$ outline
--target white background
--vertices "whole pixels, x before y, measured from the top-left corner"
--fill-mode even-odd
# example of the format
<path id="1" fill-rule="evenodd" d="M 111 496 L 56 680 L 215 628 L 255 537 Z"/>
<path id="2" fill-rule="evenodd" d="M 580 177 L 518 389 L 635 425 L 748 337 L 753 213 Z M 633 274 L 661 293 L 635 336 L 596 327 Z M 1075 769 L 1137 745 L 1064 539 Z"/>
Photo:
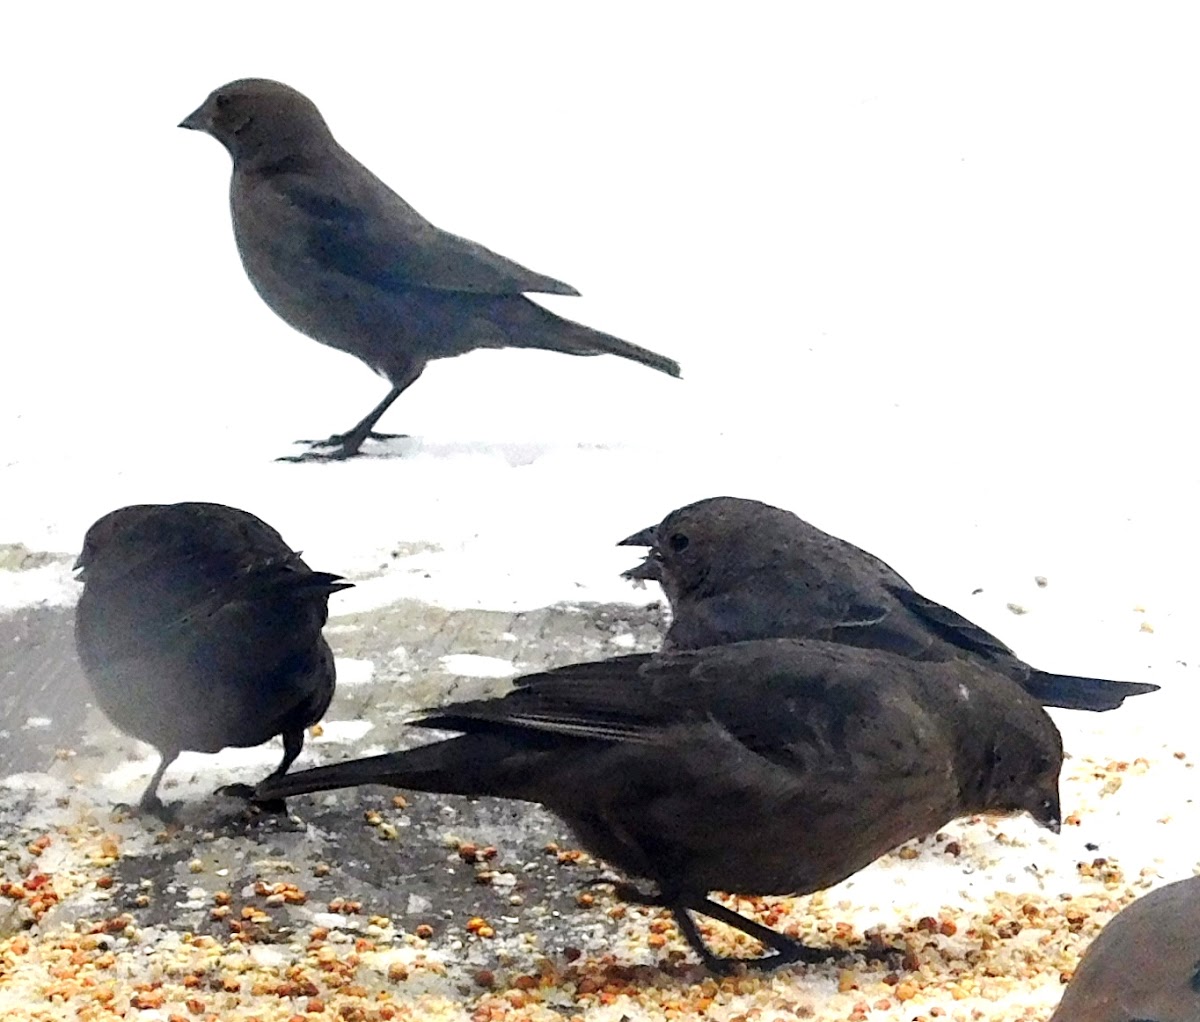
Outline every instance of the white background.
<path id="1" fill-rule="evenodd" d="M 430 539 L 461 559 L 449 599 L 492 605 L 628 593 L 613 576 L 630 558 L 610 544 L 685 501 L 726 491 L 776 502 L 882 555 L 922 589 L 990 626 L 1041 666 L 1126 673 L 1195 654 L 1196 413 L 1200 65 L 1191 5 L 744 4 L 609 4 L 31 5 L 5 15 L 6 285 L 0 451 L 0 540 L 74 551 L 87 524 L 116 505 L 146 500 L 217 499 L 263 514 L 322 569 L 360 571 L 396 542 Z M 577 359 L 540 352 L 482 352 L 434 364 L 379 424 L 422 438 L 409 455 L 327 466 L 274 464 L 293 439 L 347 429 L 387 390 L 361 363 L 295 335 L 258 300 L 238 265 L 227 212 L 228 157 L 215 141 L 174 127 L 218 85 L 241 76 L 277 77 L 311 95 L 344 145 L 433 221 L 580 288 L 583 298 L 544 298 L 552 309 L 679 359 L 683 382 L 613 358 Z M 1008 615 L 1005 602 L 1056 608 L 1052 617 Z"/>

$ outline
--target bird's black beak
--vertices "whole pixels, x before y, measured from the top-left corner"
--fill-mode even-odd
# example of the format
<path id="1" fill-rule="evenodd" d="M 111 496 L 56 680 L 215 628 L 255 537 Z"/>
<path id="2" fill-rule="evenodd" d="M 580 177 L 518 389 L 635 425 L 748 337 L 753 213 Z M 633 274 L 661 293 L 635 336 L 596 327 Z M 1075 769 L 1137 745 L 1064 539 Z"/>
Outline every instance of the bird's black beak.
<path id="1" fill-rule="evenodd" d="M 1061 808 L 1058 796 L 1056 794 L 1041 801 L 1031 812 L 1035 822 L 1057 834 L 1061 833 Z"/>
<path id="2" fill-rule="evenodd" d="M 623 578 L 631 580 L 657 581 L 662 582 L 662 561 L 653 551 L 638 565 L 622 573 Z"/>
<path id="3" fill-rule="evenodd" d="M 617 545 L 626 546 L 653 547 L 656 545 L 657 525 L 653 525 L 646 528 L 620 541 Z"/>
<path id="4" fill-rule="evenodd" d="M 178 127 L 191 130 L 204 131 L 208 131 L 208 121 L 204 114 L 204 106 L 202 105 L 190 114 L 182 121 L 179 123 Z"/>
<path id="5" fill-rule="evenodd" d="M 661 561 L 655 551 L 658 526 L 654 524 L 620 541 L 617 545 L 624 546 L 650 547 L 651 551 L 642 563 L 622 573 L 622 577 L 630 580 L 661 581 Z"/>

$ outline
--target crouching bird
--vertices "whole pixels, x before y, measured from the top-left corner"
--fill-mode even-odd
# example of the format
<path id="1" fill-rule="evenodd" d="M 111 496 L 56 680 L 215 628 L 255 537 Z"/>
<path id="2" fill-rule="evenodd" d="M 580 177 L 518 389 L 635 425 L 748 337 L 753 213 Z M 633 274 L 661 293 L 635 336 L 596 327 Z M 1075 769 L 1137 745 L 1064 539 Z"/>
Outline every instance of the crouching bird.
<path id="1" fill-rule="evenodd" d="M 653 885 L 651 891 L 628 883 L 617 887 L 623 898 L 672 910 L 685 937 L 710 969 L 721 970 L 730 962 L 708 951 L 689 913 L 706 915 L 743 931 L 775 953 L 761 964 L 821 961 L 841 952 L 807 946 L 712 901 L 711 890 L 759 896 L 809 893 L 836 884 L 904 841 L 930 833 L 966 814 L 1028 812 L 1039 824 L 1058 831 L 1062 744 L 1057 728 L 1040 705 L 1015 684 L 982 665 L 964 660 L 925 664 L 891 654 L 821 642 L 777 639 L 652 656 L 637 655 L 571 666 L 520 678 L 508 695 L 429 710 L 415 723 L 462 734 L 407 751 L 320 767 L 263 781 L 256 794 L 265 800 L 368 782 L 437 793 L 509 798 L 541 803 L 569 824 L 584 847 L 612 865 Z"/>
<path id="2" fill-rule="evenodd" d="M 213 503 L 191 502 L 165 505 L 134 505 L 110 512 L 89 528 L 76 566 L 83 586 L 75 617 L 75 640 L 80 661 L 101 710 L 121 731 L 155 746 L 162 758 L 139 802 L 142 810 L 162 815 L 164 807 L 156 792 L 164 772 L 183 749 L 212 753 L 229 746 L 250 747 L 282 734 L 285 755 L 273 776 L 283 775 L 302 749 L 305 729 L 321 719 L 335 691 L 334 657 L 322 634 L 330 594 L 351 586 L 336 575 L 312 571 L 272 527 L 246 511 Z M 225 791 L 245 796 L 252 790 L 247 785 L 232 785 Z"/>
<path id="3" fill-rule="evenodd" d="M 528 293 L 579 295 L 571 285 L 528 269 L 476 243 L 435 227 L 338 144 L 316 106 L 307 97 L 280 82 L 245 78 L 218 88 L 179 126 L 209 134 L 225 147 L 233 159 L 230 199 L 235 238 L 247 276 L 267 305 L 294 329 L 319 342 L 358 357 L 392 384 L 385 398 L 351 430 L 311 444 L 308 453 L 280 460 L 341 459 L 356 455 L 366 439 L 395 436 L 373 432 L 377 420 L 432 360 L 460 355 L 479 348 L 531 348 L 583 356 L 613 354 L 678 378 L 681 369 L 673 359 L 556 315 L 524 296 Z"/>

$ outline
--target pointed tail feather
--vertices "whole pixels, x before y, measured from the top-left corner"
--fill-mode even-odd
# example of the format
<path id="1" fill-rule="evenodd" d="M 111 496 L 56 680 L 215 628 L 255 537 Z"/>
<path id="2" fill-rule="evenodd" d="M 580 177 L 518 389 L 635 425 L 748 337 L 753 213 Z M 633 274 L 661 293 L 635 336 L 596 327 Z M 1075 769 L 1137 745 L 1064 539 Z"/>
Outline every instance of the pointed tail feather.
<path id="1" fill-rule="evenodd" d="M 521 305 L 507 304 L 494 310 L 496 319 L 504 324 L 507 345 L 536 348 L 583 356 L 610 354 L 637 362 L 676 378 L 681 377 L 681 367 L 675 360 L 611 335 L 557 315 L 525 298 Z"/>
<path id="2" fill-rule="evenodd" d="M 1112 710 L 1121 706 L 1126 698 L 1158 691 L 1159 686 L 1147 683 L 1135 683 L 1085 677 L 1054 674 L 1033 669 L 1023 687 L 1044 705 L 1097 712 Z"/>
<path id="3" fill-rule="evenodd" d="M 681 367 L 676 361 L 649 350 L 606 334 L 598 334 L 605 339 L 605 344 L 596 346 L 599 353 L 612 354 L 643 364 L 675 378 L 681 378 Z"/>
<path id="4" fill-rule="evenodd" d="M 256 789 L 255 796 L 258 801 L 268 801 L 308 793 L 369 784 L 376 784 L 434 793 L 474 796 L 506 793 L 496 789 L 498 766 L 512 749 L 511 743 L 491 735 L 469 735 L 424 745 L 410 750 L 345 761 L 263 780 Z"/>

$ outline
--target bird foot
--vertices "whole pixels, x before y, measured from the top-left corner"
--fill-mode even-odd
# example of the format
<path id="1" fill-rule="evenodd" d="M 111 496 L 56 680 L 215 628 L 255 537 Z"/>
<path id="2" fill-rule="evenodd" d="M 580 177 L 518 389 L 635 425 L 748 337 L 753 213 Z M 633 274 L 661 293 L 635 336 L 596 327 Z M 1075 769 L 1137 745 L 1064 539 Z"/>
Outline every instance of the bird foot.
<path id="1" fill-rule="evenodd" d="M 726 975 L 752 970 L 767 972 L 795 964 L 820 965 L 841 958 L 851 958 L 850 953 L 832 948 L 814 948 L 795 940 L 785 947 L 777 942 L 771 950 L 775 952 L 758 957 L 731 957 L 717 956 L 701 945 L 694 947 L 706 968 L 715 974 Z"/>
<path id="2" fill-rule="evenodd" d="M 146 817 L 152 817 L 168 824 L 175 822 L 177 815 L 177 808 L 174 804 L 170 805 L 165 804 L 156 796 L 149 798 L 143 798 L 136 805 L 122 802 L 113 803 L 111 808 L 114 813 L 133 818 Z"/>
<path id="3" fill-rule="evenodd" d="M 912 971 L 915 967 L 916 959 L 911 949 L 905 946 L 892 946 L 877 942 L 874 942 L 857 952 L 868 961 L 875 960 L 882 962 L 889 970 L 897 972 L 904 971 Z"/>
<path id="4" fill-rule="evenodd" d="M 351 431 L 346 433 L 333 435 L 323 440 L 299 440 L 295 443 L 305 444 L 312 449 L 301 454 L 282 456 L 275 460 L 296 463 L 302 462 L 346 460 L 361 454 L 361 446 L 368 439 L 383 442 L 400 439 L 408 439 L 408 435 L 369 431 L 361 434 Z"/>
<path id="5" fill-rule="evenodd" d="M 601 878 L 590 882 L 587 886 L 612 886 L 615 895 L 619 900 L 629 903 L 649 907 L 669 907 L 670 903 L 659 893 L 648 893 L 643 891 L 634 884 L 624 881 Z"/>
<path id="6" fill-rule="evenodd" d="M 214 794 L 245 800 L 257 811 L 261 813 L 278 815 L 286 813 L 286 802 L 282 799 L 275 799 L 261 800 L 256 797 L 256 790 L 253 786 L 242 783 L 235 783 L 219 787 Z"/>

